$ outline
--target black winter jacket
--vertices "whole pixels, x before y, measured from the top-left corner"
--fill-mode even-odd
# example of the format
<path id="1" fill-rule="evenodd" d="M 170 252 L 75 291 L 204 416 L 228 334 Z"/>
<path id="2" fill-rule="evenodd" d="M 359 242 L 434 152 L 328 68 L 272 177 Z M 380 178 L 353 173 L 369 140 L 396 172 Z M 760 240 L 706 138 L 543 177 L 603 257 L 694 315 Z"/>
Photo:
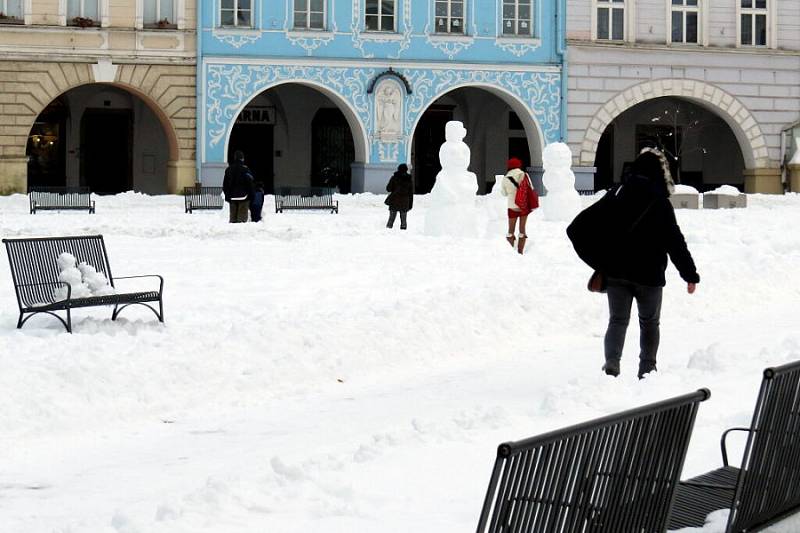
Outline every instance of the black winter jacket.
<path id="1" fill-rule="evenodd" d="M 253 193 L 253 177 L 249 168 L 241 162 L 237 161 L 229 166 L 226 170 L 223 182 L 223 191 L 225 196 L 225 200 L 229 201 L 233 198 L 242 198 L 244 197 L 251 198 Z"/>
<path id="2" fill-rule="evenodd" d="M 661 287 L 665 285 L 665 273 L 668 255 L 685 282 L 697 283 L 700 279 L 682 233 L 676 221 L 674 210 L 662 187 L 654 187 L 646 177 L 632 175 L 625 184 L 613 188 L 600 200 L 579 214 L 566 230 L 580 258 L 591 267 L 611 277 L 625 280 L 648 286 Z"/>
<path id="3" fill-rule="evenodd" d="M 412 177 L 407 173 L 397 171 L 394 173 L 387 185 L 386 190 L 390 193 L 384 203 L 388 205 L 390 210 L 399 211 L 410 211 L 413 206 L 414 185 Z"/>

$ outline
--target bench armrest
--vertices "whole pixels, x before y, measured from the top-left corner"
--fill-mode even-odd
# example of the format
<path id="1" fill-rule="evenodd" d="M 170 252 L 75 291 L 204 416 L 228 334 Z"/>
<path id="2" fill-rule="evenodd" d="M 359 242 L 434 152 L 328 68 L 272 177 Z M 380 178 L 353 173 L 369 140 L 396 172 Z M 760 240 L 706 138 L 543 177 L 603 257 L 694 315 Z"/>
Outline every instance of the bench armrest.
<path id="1" fill-rule="evenodd" d="M 159 294 L 163 293 L 163 289 L 164 281 L 163 277 L 159 275 L 139 275 L 135 276 L 128 276 L 114 277 L 114 281 L 125 279 L 150 278 L 159 278 Z"/>
<path id="2" fill-rule="evenodd" d="M 749 428 L 741 427 L 735 427 L 727 430 L 722 434 L 721 441 L 721 450 L 722 454 L 723 466 L 729 466 L 727 450 L 726 444 L 726 440 L 729 433 L 735 431 L 749 432 L 753 431 Z"/>
<path id="3" fill-rule="evenodd" d="M 55 281 L 53 282 L 45 282 L 33 283 L 21 284 L 15 285 L 15 288 L 29 287 L 44 286 L 52 286 L 56 287 L 67 286 L 67 296 L 65 300 L 71 300 L 71 287 L 68 283 L 61 281 Z M 22 305 L 21 299 L 19 304 Z"/>

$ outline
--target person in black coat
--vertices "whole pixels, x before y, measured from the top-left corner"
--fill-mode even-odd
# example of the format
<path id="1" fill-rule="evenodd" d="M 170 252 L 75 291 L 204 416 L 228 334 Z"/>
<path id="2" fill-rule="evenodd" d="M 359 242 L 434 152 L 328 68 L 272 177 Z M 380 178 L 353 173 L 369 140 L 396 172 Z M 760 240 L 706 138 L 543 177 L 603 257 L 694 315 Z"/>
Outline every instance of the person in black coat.
<path id="1" fill-rule="evenodd" d="M 238 150 L 234 152 L 233 163 L 226 169 L 223 184 L 223 192 L 225 196 L 225 200 L 229 202 L 230 212 L 229 222 L 234 223 L 247 222 L 250 199 L 253 195 L 253 176 L 250 170 L 244 163 L 244 154 Z"/>
<path id="2" fill-rule="evenodd" d="M 656 369 L 656 356 L 660 338 L 659 328 L 662 297 L 668 255 L 687 285 L 687 293 L 693 294 L 700 279 L 693 260 L 677 222 L 669 197 L 674 187 L 665 156 L 655 148 L 645 148 L 636 159 L 624 183 L 609 190 L 603 198 L 579 214 L 566 231 L 580 257 L 590 266 L 606 277 L 609 308 L 609 324 L 604 338 L 605 362 L 603 369 L 608 375 L 617 376 L 620 371 L 620 362 L 633 299 L 637 301 L 640 329 L 640 357 L 638 375 L 640 379 Z"/>
<path id="3" fill-rule="evenodd" d="M 253 192 L 250 201 L 249 207 L 250 211 L 250 220 L 253 222 L 259 222 L 262 218 L 262 213 L 265 195 L 264 186 L 262 182 L 254 182 Z"/>
<path id="4" fill-rule="evenodd" d="M 411 176 L 408 172 L 408 168 L 406 164 L 400 164 L 386 186 L 386 190 L 390 193 L 385 200 L 385 204 L 389 207 L 390 215 L 387 224 L 387 228 L 392 228 L 399 211 L 401 223 L 400 230 L 407 230 L 407 212 L 411 210 L 413 206 L 414 186 L 413 180 Z"/>

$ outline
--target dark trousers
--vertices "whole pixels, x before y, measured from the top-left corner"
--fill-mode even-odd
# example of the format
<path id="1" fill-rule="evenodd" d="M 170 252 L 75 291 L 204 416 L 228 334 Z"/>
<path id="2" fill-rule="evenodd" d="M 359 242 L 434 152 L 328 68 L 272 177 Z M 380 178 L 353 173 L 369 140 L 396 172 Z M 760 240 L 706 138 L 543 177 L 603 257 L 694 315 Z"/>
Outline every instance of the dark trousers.
<path id="1" fill-rule="evenodd" d="M 230 223 L 236 223 L 247 222 L 248 218 L 249 200 L 245 199 L 246 200 L 231 200 L 229 204 L 230 211 L 229 218 Z"/>
<path id="2" fill-rule="evenodd" d="M 605 357 L 607 361 L 619 361 L 622 354 L 626 332 L 630 317 L 632 301 L 635 299 L 637 303 L 640 329 L 640 364 L 647 363 L 655 364 L 660 338 L 659 324 L 663 289 L 659 287 L 649 287 L 626 281 L 610 278 L 608 282 L 607 292 L 609 307 L 609 322 L 604 341 Z"/>
<path id="3" fill-rule="evenodd" d="M 407 229 L 407 211 L 399 211 L 400 215 L 401 225 L 401 229 Z M 387 223 L 387 227 L 392 228 L 396 218 L 398 211 L 394 210 L 390 210 L 390 214 L 389 219 Z"/>

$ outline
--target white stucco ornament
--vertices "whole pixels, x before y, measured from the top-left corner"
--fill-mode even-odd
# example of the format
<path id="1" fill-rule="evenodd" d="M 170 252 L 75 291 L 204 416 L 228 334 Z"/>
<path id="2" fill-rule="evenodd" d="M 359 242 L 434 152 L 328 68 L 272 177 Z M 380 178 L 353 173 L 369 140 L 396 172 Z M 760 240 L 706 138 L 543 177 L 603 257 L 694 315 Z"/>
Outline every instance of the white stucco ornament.
<path id="1" fill-rule="evenodd" d="M 446 142 L 442 144 L 439 153 L 439 158 L 442 169 L 437 175 L 434 187 L 428 198 L 428 208 L 425 221 L 425 233 L 429 235 L 446 235 L 468 237 L 477 237 L 477 229 L 478 215 L 476 205 L 477 179 L 474 173 L 468 170 L 470 162 L 470 149 L 463 141 L 467 133 L 462 123 L 458 121 L 449 121 L 445 127 Z"/>
<path id="2" fill-rule="evenodd" d="M 571 221 L 581 210 L 582 203 L 579 195 L 575 187 L 575 176 L 571 169 L 572 159 L 572 154 L 568 146 L 564 143 L 556 142 L 546 146 L 543 152 L 543 164 L 544 168 L 543 183 L 547 193 L 541 200 L 541 209 L 545 220 L 556 221 Z"/>
<path id="3" fill-rule="evenodd" d="M 110 59 L 102 58 L 95 64 L 91 65 L 95 82 L 103 82 L 108 83 L 115 82 L 118 66 L 113 64 Z"/>
<path id="4" fill-rule="evenodd" d="M 401 136 L 402 130 L 403 103 L 402 92 L 398 84 L 392 80 L 384 80 L 379 85 L 375 93 L 376 94 L 375 101 L 376 127 L 379 139 L 383 142 L 398 140 Z"/>

